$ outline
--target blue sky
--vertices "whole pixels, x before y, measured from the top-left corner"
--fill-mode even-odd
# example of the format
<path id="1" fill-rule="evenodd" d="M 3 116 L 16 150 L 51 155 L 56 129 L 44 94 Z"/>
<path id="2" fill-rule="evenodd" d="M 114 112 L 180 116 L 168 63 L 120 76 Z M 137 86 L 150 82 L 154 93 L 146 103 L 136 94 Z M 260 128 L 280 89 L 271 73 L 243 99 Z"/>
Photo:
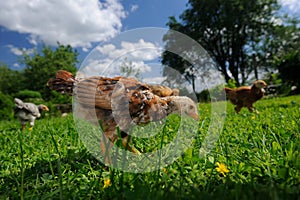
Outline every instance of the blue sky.
<path id="1" fill-rule="evenodd" d="M 106 41 L 122 32 L 136 28 L 149 27 L 158 27 L 167 28 L 168 17 L 173 15 L 177 17 L 186 9 L 186 4 L 188 0 L 90 0 L 63 0 L 45 0 L 41 1 L 37 0 L 15 0 L 11 1 L 0 1 L 0 61 L 6 64 L 11 68 L 16 69 L 20 69 L 21 67 L 18 61 L 18 56 L 22 55 L 22 51 L 29 53 L 41 48 L 42 43 L 55 46 L 57 41 L 63 44 L 70 44 L 75 48 L 77 48 L 80 54 L 79 59 L 82 61 L 85 56 L 99 43 Z M 285 10 L 293 15 L 299 15 L 300 9 L 300 0 L 279 0 L 284 7 Z M 150 45 L 146 42 L 140 41 L 142 45 Z"/>
<path id="2" fill-rule="evenodd" d="M 98 0 L 76 0 L 72 1 L 50 0 L 39 1 L 33 0 L 26 1 L 20 0 L 15 0 L 11 1 L 0 1 L 0 61 L 9 65 L 10 68 L 19 69 L 20 65 L 17 58 L 22 54 L 22 50 L 30 53 L 35 49 L 40 49 L 42 43 L 55 46 L 57 41 L 63 44 L 70 44 L 79 51 L 80 55 L 79 59 L 81 60 L 92 50 L 94 46 L 116 35 L 121 32 L 137 28 L 146 27 L 163 27 L 167 28 L 166 24 L 169 16 L 173 15 L 177 16 L 185 10 L 187 0 L 105 0 L 98 2 Z"/>

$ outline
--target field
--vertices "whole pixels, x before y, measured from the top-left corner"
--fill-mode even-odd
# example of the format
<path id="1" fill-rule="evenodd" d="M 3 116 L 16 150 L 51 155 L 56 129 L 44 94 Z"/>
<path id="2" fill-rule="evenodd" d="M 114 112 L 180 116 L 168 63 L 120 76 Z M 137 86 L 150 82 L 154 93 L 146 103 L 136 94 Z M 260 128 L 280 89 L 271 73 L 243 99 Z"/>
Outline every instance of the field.
<path id="1" fill-rule="evenodd" d="M 225 120 L 220 135 L 214 140 L 213 147 L 203 155 L 198 152 L 203 145 L 212 120 L 211 104 L 199 104 L 200 117 L 196 135 L 191 146 L 186 150 L 182 156 L 167 166 L 155 171 L 143 173 L 132 173 L 112 168 L 104 167 L 85 147 L 76 130 L 72 115 L 64 118 L 47 116 L 37 121 L 33 130 L 20 132 L 20 123 L 16 120 L 9 122 L 4 121 L 0 122 L 0 140 L 1 144 L 0 159 L 0 199 L 284 199 L 300 199 L 300 96 L 291 96 L 289 97 L 274 97 L 258 101 L 255 105 L 260 112 L 259 114 L 250 113 L 244 108 L 240 114 L 235 114 L 232 105 L 227 103 L 226 111 L 222 114 Z M 166 128 L 162 133 L 147 140 L 134 139 L 135 146 L 143 152 L 150 151 L 170 142 L 174 136 L 170 128 Z M 176 115 L 169 120 L 176 119 Z"/>

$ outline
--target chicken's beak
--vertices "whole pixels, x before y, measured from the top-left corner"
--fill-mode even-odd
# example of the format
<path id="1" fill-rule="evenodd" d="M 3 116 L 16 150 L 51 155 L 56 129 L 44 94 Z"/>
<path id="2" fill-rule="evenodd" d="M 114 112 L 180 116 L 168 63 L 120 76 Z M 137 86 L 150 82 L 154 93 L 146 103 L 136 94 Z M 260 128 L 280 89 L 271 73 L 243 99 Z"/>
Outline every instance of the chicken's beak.
<path id="1" fill-rule="evenodd" d="M 44 108 L 45 111 L 49 111 L 49 109 L 46 105 Z"/>
<path id="2" fill-rule="evenodd" d="M 268 87 L 267 83 L 263 82 L 263 88 L 267 88 Z"/>
<path id="3" fill-rule="evenodd" d="M 199 116 L 198 113 L 191 113 L 190 116 L 197 121 L 199 120 Z"/>

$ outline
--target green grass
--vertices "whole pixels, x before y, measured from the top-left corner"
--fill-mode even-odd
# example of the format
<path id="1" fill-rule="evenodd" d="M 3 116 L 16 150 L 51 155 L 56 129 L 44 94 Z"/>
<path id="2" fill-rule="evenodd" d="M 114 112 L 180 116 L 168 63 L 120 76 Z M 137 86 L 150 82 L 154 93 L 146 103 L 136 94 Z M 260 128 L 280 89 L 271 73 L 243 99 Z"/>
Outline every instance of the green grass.
<path id="1" fill-rule="evenodd" d="M 221 133 L 205 157 L 199 155 L 199 149 L 203 146 L 211 121 L 217 119 L 211 118 L 211 104 L 201 104 L 199 108 L 201 116 L 196 136 L 192 146 L 185 151 L 184 155 L 168 166 L 156 171 L 145 173 L 130 173 L 110 168 L 106 169 L 98 160 L 93 157 L 85 147 L 76 130 L 72 116 L 65 118 L 45 118 L 37 121 L 33 131 L 20 132 L 20 123 L 16 120 L 9 122 L 4 121 L 0 122 L 0 140 L 1 144 L 0 159 L 0 199 L 300 199 L 300 96 L 292 96 L 288 97 L 264 99 L 255 104 L 260 114 L 249 113 L 245 108 L 239 114 L 235 114 L 232 104 L 227 103 L 227 111 L 223 113 L 225 121 Z M 158 134 L 146 139 L 134 138 L 134 145 L 143 152 L 152 151 L 166 145 L 176 137 L 176 125 L 173 121 L 179 118 L 174 116 L 168 119 L 170 123 L 161 130 Z M 217 162 L 225 164 L 229 170 L 225 177 L 216 170 Z M 111 179 L 111 186 L 104 189 L 104 179 Z M 136 130 L 143 131 L 143 127 Z"/>

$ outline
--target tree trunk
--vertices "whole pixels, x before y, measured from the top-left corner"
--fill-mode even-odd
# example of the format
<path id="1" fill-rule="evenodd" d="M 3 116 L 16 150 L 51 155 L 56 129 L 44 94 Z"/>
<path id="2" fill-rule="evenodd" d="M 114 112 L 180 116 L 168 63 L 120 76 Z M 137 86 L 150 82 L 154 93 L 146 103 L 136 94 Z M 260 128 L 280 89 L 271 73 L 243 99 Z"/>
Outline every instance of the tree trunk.
<path id="1" fill-rule="evenodd" d="M 258 80 L 258 76 L 257 63 L 255 58 L 253 58 L 254 72 L 255 79 Z"/>

